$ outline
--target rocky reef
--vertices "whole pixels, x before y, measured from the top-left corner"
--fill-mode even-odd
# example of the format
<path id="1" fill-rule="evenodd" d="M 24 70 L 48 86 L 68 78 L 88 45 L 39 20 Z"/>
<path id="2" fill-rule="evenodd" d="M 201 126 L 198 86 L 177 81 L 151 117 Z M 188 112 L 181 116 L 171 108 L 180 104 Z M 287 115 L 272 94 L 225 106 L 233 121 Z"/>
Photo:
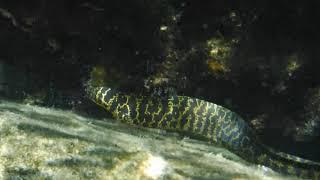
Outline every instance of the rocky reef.
<path id="1" fill-rule="evenodd" d="M 83 98 L 84 85 L 91 75 L 97 77 L 94 84 L 106 84 L 126 91 L 151 94 L 165 97 L 171 94 L 187 95 L 207 100 L 226 107 L 239 114 L 256 130 L 265 143 L 279 150 L 320 162 L 319 109 L 320 85 L 319 36 L 320 27 L 318 21 L 320 14 L 318 2 L 314 0 L 302 2 L 294 1 L 276 1 L 264 0 L 257 2 L 232 2 L 205 0 L 201 1 L 179 0 L 156 0 L 152 1 L 136 0 L 129 1 L 125 0 L 112 1 L 68 0 L 49 1 L 45 0 L 20 1 L 16 0 L 0 0 L 0 96 L 23 103 L 72 110 L 84 110 L 88 103 Z"/>

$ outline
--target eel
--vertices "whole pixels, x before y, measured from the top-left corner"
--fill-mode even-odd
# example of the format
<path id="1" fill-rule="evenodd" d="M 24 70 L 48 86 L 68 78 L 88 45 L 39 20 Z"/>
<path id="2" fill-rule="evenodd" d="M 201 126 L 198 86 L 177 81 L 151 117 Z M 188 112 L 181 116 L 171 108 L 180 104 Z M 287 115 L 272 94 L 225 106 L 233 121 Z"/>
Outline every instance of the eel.
<path id="1" fill-rule="evenodd" d="M 166 99 L 130 93 L 125 93 L 108 87 L 98 86 L 86 86 L 86 96 L 98 105 L 112 113 L 113 118 L 128 124 L 151 128 L 157 128 L 189 135 L 191 137 L 198 138 L 225 148 L 236 154 L 249 162 L 266 166 L 280 173 L 305 178 L 320 179 L 320 163 L 277 151 L 263 144 L 259 139 L 252 128 L 236 113 L 219 105 L 206 101 L 186 96 L 171 96 Z"/>

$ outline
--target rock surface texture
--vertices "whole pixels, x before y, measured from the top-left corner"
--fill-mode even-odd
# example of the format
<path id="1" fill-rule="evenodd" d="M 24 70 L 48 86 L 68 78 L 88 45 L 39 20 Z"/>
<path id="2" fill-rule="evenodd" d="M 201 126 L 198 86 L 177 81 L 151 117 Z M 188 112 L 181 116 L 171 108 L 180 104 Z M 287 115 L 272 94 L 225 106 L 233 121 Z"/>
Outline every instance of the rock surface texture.
<path id="1" fill-rule="evenodd" d="M 226 150 L 198 141 L 166 132 L 147 129 L 135 128 L 107 119 L 100 120 L 88 118 L 78 115 L 73 112 L 20 104 L 4 101 L 0 102 L 0 179 L 293 179 L 288 177 L 283 177 L 262 166 L 257 166 L 246 163 L 240 158 Z"/>

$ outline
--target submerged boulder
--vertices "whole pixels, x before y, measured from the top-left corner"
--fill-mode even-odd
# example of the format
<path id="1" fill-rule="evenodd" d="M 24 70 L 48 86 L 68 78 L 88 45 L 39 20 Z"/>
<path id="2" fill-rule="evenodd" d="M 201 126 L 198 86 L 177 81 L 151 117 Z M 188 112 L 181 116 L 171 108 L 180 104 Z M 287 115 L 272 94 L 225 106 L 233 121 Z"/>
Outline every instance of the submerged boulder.
<path id="1" fill-rule="evenodd" d="M 264 167 L 250 164 L 226 150 L 203 142 L 183 137 L 176 134 L 152 129 L 136 128 L 107 119 L 98 120 L 78 115 L 70 111 L 65 111 L 15 103 L 5 101 L 1 101 L 0 106 L 0 179 L 278 179 L 285 178 Z"/>

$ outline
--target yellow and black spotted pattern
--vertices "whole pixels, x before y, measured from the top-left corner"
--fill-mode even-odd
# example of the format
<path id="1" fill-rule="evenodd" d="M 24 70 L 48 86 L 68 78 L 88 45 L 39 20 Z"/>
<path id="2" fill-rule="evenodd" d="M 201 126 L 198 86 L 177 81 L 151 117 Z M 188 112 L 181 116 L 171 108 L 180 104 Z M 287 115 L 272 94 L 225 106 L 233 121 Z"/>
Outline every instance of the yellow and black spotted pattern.
<path id="1" fill-rule="evenodd" d="M 111 112 L 114 118 L 133 125 L 137 125 L 145 127 L 156 128 L 180 132 L 185 133 L 194 137 L 204 139 L 215 144 L 222 146 L 237 154 L 247 161 L 264 165 L 284 174 L 293 175 L 300 177 L 316 179 L 320 179 L 320 163 L 307 160 L 294 156 L 276 151 L 260 143 L 255 134 L 241 117 L 235 113 L 221 106 L 200 99 L 183 96 L 173 96 L 165 100 L 160 98 L 149 97 L 141 95 L 127 94 L 122 93 L 110 88 L 104 87 L 88 87 L 86 91 L 89 98 L 102 107 Z"/>

